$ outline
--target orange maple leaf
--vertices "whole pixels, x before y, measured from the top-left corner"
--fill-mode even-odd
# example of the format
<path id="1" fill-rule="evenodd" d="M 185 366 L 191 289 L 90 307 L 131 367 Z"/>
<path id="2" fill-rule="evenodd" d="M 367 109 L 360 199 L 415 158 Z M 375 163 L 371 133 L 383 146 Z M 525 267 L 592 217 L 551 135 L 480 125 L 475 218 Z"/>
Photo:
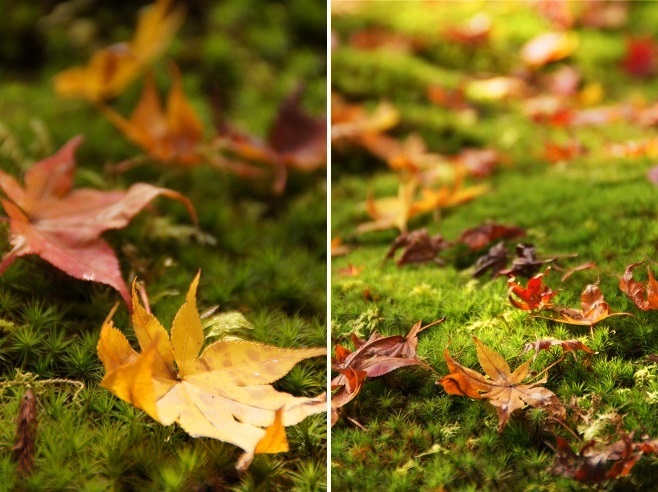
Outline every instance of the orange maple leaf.
<path id="1" fill-rule="evenodd" d="M 581 309 L 565 308 L 555 308 L 554 311 L 558 312 L 561 318 L 547 318 L 564 323 L 591 327 L 595 324 L 611 316 L 631 315 L 630 313 L 620 312 L 612 313 L 607 302 L 605 302 L 603 294 L 597 284 L 589 284 L 584 289 L 581 295 Z"/>
<path id="2" fill-rule="evenodd" d="M 487 399 L 496 408 L 499 419 L 498 432 L 503 430 L 513 412 L 529 406 L 545 409 L 555 417 L 562 419 L 565 415 L 565 410 L 555 394 L 540 385 L 546 382 L 546 375 L 538 381 L 527 384 L 521 384 L 529 373 L 531 358 L 511 372 L 508 364 L 498 353 L 487 347 L 477 338 L 473 337 L 477 350 L 477 356 L 486 376 L 480 374 L 473 370 L 459 364 L 451 358 L 447 349 L 443 352 L 450 373 L 436 382 L 442 385 L 448 394 L 470 397 L 476 399 Z"/>
<path id="3" fill-rule="evenodd" d="M 101 102 L 118 95 L 138 76 L 143 69 L 164 52 L 171 39 L 184 20 L 184 7 L 170 8 L 171 0 L 159 0 L 153 5 L 149 6 L 141 13 L 133 39 L 127 43 L 117 43 L 96 52 L 86 66 L 72 67 L 55 75 L 54 84 L 56 93 L 61 96 L 87 99 L 93 102 Z"/>
<path id="4" fill-rule="evenodd" d="M 134 310 L 131 321 L 142 353 L 134 351 L 125 337 L 112 323 L 113 310 L 103 324 L 97 350 L 106 372 L 100 384 L 122 399 L 141 409 L 165 426 L 177 422 L 191 437 L 209 437 L 232 443 L 246 451 L 236 465 L 240 469 L 247 468 L 255 454 L 283 452 L 289 450 L 284 427 L 297 424 L 307 416 L 326 411 L 326 398 L 324 394 L 314 398 L 298 397 L 275 390 L 270 384 L 287 374 L 297 362 L 307 358 L 326 355 L 326 348 L 286 349 L 242 340 L 218 340 L 203 349 L 204 333 L 196 305 L 196 294 L 199 278 L 198 273 L 191 285 L 185 302 L 175 316 L 170 335 L 156 318 L 140 304 L 134 282 L 132 293 Z"/>
<path id="5" fill-rule="evenodd" d="M 141 97 L 130 118 L 126 119 L 111 108 L 104 106 L 100 107 L 102 113 L 131 141 L 146 151 L 151 158 L 161 162 L 175 162 L 187 165 L 196 164 L 201 158 L 198 147 L 203 135 L 203 126 L 197 115 L 185 96 L 182 85 L 181 76 L 177 68 L 172 63 L 171 68 L 173 82 L 168 97 L 165 110 L 163 110 L 152 73 L 147 76 Z"/>

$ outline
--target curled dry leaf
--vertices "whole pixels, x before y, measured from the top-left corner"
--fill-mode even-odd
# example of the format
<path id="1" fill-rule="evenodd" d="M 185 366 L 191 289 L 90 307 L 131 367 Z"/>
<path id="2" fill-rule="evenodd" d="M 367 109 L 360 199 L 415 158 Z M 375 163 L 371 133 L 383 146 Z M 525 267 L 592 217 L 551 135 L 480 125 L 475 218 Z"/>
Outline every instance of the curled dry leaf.
<path id="1" fill-rule="evenodd" d="M 514 276 L 510 276 L 508 280 L 509 292 L 509 299 L 511 304 L 520 309 L 525 310 L 550 309 L 553 305 L 551 299 L 557 294 L 543 282 L 543 277 L 551 271 L 549 267 L 545 272 L 537 274 L 528 280 L 527 287 L 518 284 Z M 516 296 L 516 300 L 513 296 Z"/>
<path id="2" fill-rule="evenodd" d="M 244 453 L 236 467 L 246 469 L 255 454 L 288 451 L 288 444 L 283 427 L 297 424 L 307 416 L 327 411 L 324 394 L 314 398 L 298 397 L 275 390 L 270 384 L 286 375 L 300 360 L 327 354 L 325 348 L 287 349 L 240 340 L 218 340 L 203 349 L 204 331 L 196 306 L 197 274 L 190 287 L 185 302 L 174 319 L 170 335 L 154 316 L 140 305 L 134 282 L 132 295 L 134 308 L 132 323 L 142 353 L 134 351 L 125 337 L 111 322 L 114 309 L 103 324 L 97 350 L 106 372 L 101 385 L 123 400 L 143 410 L 154 419 L 164 425 L 178 424 L 193 437 L 209 437 L 231 443 L 243 449 Z"/>
<path id="3" fill-rule="evenodd" d="M 628 265 L 624 273 L 620 278 L 619 286 L 620 290 L 629 296 L 638 308 L 644 311 L 658 309 L 658 283 L 654 277 L 650 267 L 647 266 L 648 279 L 646 283 L 634 280 L 633 277 L 633 270 L 644 262 L 639 262 Z"/>
<path id="4" fill-rule="evenodd" d="M 527 277 L 530 277 L 536 273 L 542 265 L 555 261 L 557 257 L 542 259 L 538 259 L 535 246 L 531 244 L 527 244 L 519 243 L 516 247 L 516 256 L 512 261 L 511 267 L 500 271 L 500 274 L 507 275 L 515 275 Z"/>
<path id="5" fill-rule="evenodd" d="M 54 155 L 35 164 L 26 172 L 23 187 L 10 175 L 0 169 L 0 188 L 8 198 L 0 198 L 0 203 L 10 219 L 10 241 L 12 248 L 0 261 L 0 274 L 19 257 L 35 254 L 74 278 L 107 284 L 118 291 L 130 307 L 131 301 L 130 295 L 121 275 L 118 261 L 113 250 L 99 235 L 106 230 L 124 228 L 132 218 L 157 196 L 162 195 L 179 201 L 185 205 L 196 223 L 196 214 L 191 202 L 181 194 L 172 190 L 141 183 L 134 184 L 126 191 L 103 191 L 85 188 L 72 190 L 75 170 L 74 153 L 82 141 L 82 136 L 73 138 Z"/>
<path id="6" fill-rule="evenodd" d="M 630 315 L 632 314 L 623 312 L 616 313 L 612 313 L 607 302 L 605 302 L 603 294 L 597 284 L 589 284 L 584 289 L 581 295 L 581 309 L 563 308 L 553 308 L 561 317 L 559 318 L 548 318 L 556 321 L 564 323 L 591 327 L 595 324 L 611 316 Z"/>
<path id="7" fill-rule="evenodd" d="M 453 244 L 449 241 L 445 240 L 440 234 L 430 237 L 426 229 L 420 229 L 408 233 L 404 232 L 399 235 L 391 246 L 385 257 L 385 260 L 392 259 L 399 248 L 405 248 L 400 256 L 396 261 L 396 265 L 401 266 L 411 263 L 421 263 L 434 262 L 441 266 L 446 263 L 436 256 L 441 252 Z"/>
<path id="8" fill-rule="evenodd" d="M 500 273 L 500 271 L 506 267 L 508 259 L 508 252 L 504 242 L 500 242 L 489 249 L 489 251 L 484 255 L 478 258 L 474 266 L 473 277 L 477 278 L 483 275 L 487 270 L 491 270 L 491 278 L 497 277 Z"/>
<path id="9" fill-rule="evenodd" d="M 587 353 L 591 354 L 595 353 L 592 350 L 580 341 L 576 339 L 564 340 L 560 340 L 553 338 L 543 338 L 545 339 L 540 339 L 525 345 L 522 354 L 524 354 L 534 349 L 536 353 L 538 353 L 543 350 L 547 350 L 555 346 L 560 346 L 566 352 L 574 352 L 577 350 L 581 350 Z"/>
<path id="10" fill-rule="evenodd" d="M 92 57 L 86 66 L 70 68 L 56 75 L 54 80 L 55 90 L 58 96 L 84 98 L 94 102 L 101 102 L 118 95 L 140 74 L 142 70 L 163 53 L 184 19 L 185 11 L 183 7 L 171 8 L 171 0 L 158 0 L 155 4 L 145 8 L 140 15 L 133 39 L 127 43 L 118 43 L 98 51 Z"/>
<path id="11" fill-rule="evenodd" d="M 464 230 L 459 237 L 458 241 L 464 244 L 470 249 L 474 251 L 481 249 L 493 241 L 501 239 L 515 239 L 525 235 L 525 230 L 518 227 L 495 223 L 488 222 L 478 226 Z"/>
<path id="12" fill-rule="evenodd" d="M 499 419 L 498 429 L 501 433 L 513 412 L 529 406 L 545 409 L 549 413 L 556 418 L 561 419 L 565 417 L 565 409 L 556 396 L 549 390 L 541 386 L 546 380 L 546 376 L 538 381 L 531 383 L 521 384 L 529 374 L 531 359 L 529 359 L 512 372 L 506 361 L 497 353 L 483 344 L 479 339 L 473 337 L 476 345 L 478 359 L 486 375 L 482 375 L 473 370 L 459 364 L 451 358 L 448 349 L 443 352 L 450 373 L 439 380 L 436 384 L 441 384 L 446 392 L 453 395 L 465 396 L 476 399 L 485 399 L 496 408 Z"/>
<path id="13" fill-rule="evenodd" d="M 560 437 L 556 437 L 556 460 L 550 471 L 554 474 L 564 476 L 586 483 L 597 483 L 612 479 L 629 475 L 633 467 L 641 458 L 645 454 L 655 454 L 658 450 L 658 440 L 646 438 L 635 443 L 632 439 L 632 435 L 621 432 L 618 440 L 610 444 L 603 446 L 598 442 L 593 440 L 583 445 L 578 454 L 575 453 L 567 441 Z"/>
<path id="14" fill-rule="evenodd" d="M 331 390 L 336 390 L 332 396 L 332 425 L 337 420 L 339 409 L 354 398 L 360 390 L 366 378 L 382 376 L 398 368 L 412 366 L 420 366 L 431 370 L 430 366 L 415 357 L 419 333 L 444 321 L 444 318 L 423 326 L 421 321 L 417 322 L 410 330 L 406 336 L 395 335 L 385 337 L 374 331 L 367 341 L 353 335 L 352 340 L 356 348 L 353 352 L 337 344 L 335 350 L 335 356 L 332 360 L 332 370 L 340 373 L 331 382 Z"/>
<path id="15" fill-rule="evenodd" d="M 201 122 L 184 94 L 180 73 L 176 67 L 171 64 L 172 82 L 165 109 L 163 110 L 152 73 L 147 76 L 140 100 L 128 120 L 108 106 L 100 106 L 101 113 L 131 141 L 143 149 L 152 158 L 163 163 L 174 162 L 189 165 L 198 163 L 201 159 L 198 149 L 203 133 L 203 127 Z"/>

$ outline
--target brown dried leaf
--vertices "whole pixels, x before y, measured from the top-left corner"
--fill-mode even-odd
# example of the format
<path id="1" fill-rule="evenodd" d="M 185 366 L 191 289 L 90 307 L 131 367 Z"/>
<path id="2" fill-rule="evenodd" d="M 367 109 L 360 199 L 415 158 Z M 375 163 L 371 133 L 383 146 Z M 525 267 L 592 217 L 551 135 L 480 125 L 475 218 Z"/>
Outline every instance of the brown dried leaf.
<path id="1" fill-rule="evenodd" d="M 609 304 L 604 301 L 604 296 L 597 284 L 590 284 L 586 286 L 581 295 L 581 306 L 580 310 L 571 308 L 555 308 L 554 311 L 560 314 L 562 318 L 548 318 L 556 321 L 571 324 L 591 327 L 595 324 L 611 316 L 628 315 L 632 314 L 623 312 L 615 313 L 610 312 Z"/>
<path id="2" fill-rule="evenodd" d="M 634 280 L 633 277 L 633 270 L 644 262 L 639 262 L 628 265 L 624 273 L 620 278 L 619 286 L 620 290 L 629 296 L 633 301 L 637 307 L 644 311 L 658 309 L 658 282 L 654 277 L 650 267 L 647 266 L 648 279 L 646 283 Z"/>
<path id="3" fill-rule="evenodd" d="M 540 386 L 546 381 L 546 377 L 533 383 L 521 384 L 528 375 L 531 358 L 512 372 L 508 364 L 498 353 L 487 347 L 477 338 L 473 337 L 476 344 L 478 358 L 486 376 L 480 374 L 469 368 L 462 366 L 452 359 L 447 349 L 443 352 L 450 373 L 436 382 L 442 385 L 447 393 L 454 395 L 465 396 L 477 399 L 486 399 L 496 408 L 499 419 L 498 429 L 501 433 L 513 412 L 529 406 L 537 408 L 544 408 L 556 418 L 565 418 L 565 409 L 556 396 L 549 390 Z"/>
<path id="4" fill-rule="evenodd" d="M 16 421 L 16 432 L 15 445 L 11 448 L 17 465 L 17 475 L 20 477 L 25 477 L 29 475 L 33 469 L 37 428 L 38 423 L 37 418 L 37 399 L 32 389 L 28 388 L 23 395 L 19 407 L 19 414 Z"/>
<path id="5" fill-rule="evenodd" d="M 478 250 L 486 246 L 493 241 L 500 239 L 515 239 L 525 235 L 525 230 L 515 226 L 510 226 L 502 224 L 488 222 L 476 227 L 467 229 L 462 232 L 458 241 L 464 244 L 474 251 Z"/>
<path id="6" fill-rule="evenodd" d="M 434 262 L 441 266 L 446 265 L 444 261 L 436 257 L 441 251 L 451 246 L 451 242 L 444 239 L 440 234 L 430 237 L 426 229 L 420 229 L 409 233 L 404 232 L 399 235 L 391 246 L 385 257 L 385 260 L 392 259 L 399 248 L 404 248 L 401 256 L 396 261 L 396 265 L 401 266 L 411 263 L 421 263 Z"/>

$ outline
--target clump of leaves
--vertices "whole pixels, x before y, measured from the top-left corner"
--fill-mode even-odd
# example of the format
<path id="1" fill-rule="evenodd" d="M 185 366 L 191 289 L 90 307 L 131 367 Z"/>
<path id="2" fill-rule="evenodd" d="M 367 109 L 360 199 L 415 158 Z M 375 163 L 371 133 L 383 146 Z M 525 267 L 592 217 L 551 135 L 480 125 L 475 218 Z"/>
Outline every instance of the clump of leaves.
<path id="1" fill-rule="evenodd" d="M 529 375 L 531 359 L 529 359 L 512 372 L 507 362 L 497 353 L 483 344 L 479 339 L 473 336 L 476 346 L 478 359 L 486 375 L 485 376 L 459 364 L 451 358 L 448 349 L 443 352 L 450 373 L 437 381 L 448 394 L 470 397 L 476 399 L 486 399 L 496 408 L 499 419 L 498 431 L 502 432 L 513 412 L 529 406 L 544 409 L 555 418 L 563 419 L 567 413 L 555 394 L 540 385 L 547 381 L 547 376 L 531 383 L 522 384 L 523 380 Z"/>
<path id="2" fill-rule="evenodd" d="M 142 183 L 133 184 L 127 191 L 105 191 L 83 188 L 73 190 L 75 166 L 74 153 L 83 140 L 79 136 L 72 139 L 54 155 L 35 164 L 26 172 L 23 187 L 10 175 L 0 169 L 0 188 L 8 199 L 0 198 L 0 203 L 9 217 L 11 250 L 0 260 L 0 274 L 19 257 L 35 254 L 74 278 L 107 284 L 118 291 L 130 307 L 131 301 L 129 291 L 121 276 L 118 260 L 112 248 L 99 236 L 106 230 L 124 228 L 133 217 L 155 198 L 160 195 L 177 200 L 184 204 L 191 216 L 196 222 L 196 213 L 190 201 L 183 195 L 175 191 Z"/>
<path id="3" fill-rule="evenodd" d="M 577 455 L 566 440 L 560 437 L 556 437 L 556 461 L 550 471 L 555 474 L 571 478 L 584 483 L 598 483 L 608 480 L 629 475 L 634 465 L 646 454 L 655 454 L 658 450 L 658 440 L 645 437 L 640 442 L 634 442 L 631 435 L 620 431 L 618 440 L 607 445 L 603 445 L 595 440 L 590 441 L 582 446 Z"/>
<path id="4" fill-rule="evenodd" d="M 325 348 L 286 349 L 240 340 L 218 340 L 201 351 L 204 341 L 203 327 L 196 307 L 196 292 L 199 279 L 197 274 L 190 287 L 185 302 L 174 319 L 170 335 L 153 315 L 140 305 L 134 282 L 132 295 L 134 308 L 132 322 L 142 353 L 134 351 L 125 337 L 111 322 L 114 309 L 103 324 L 97 350 L 106 372 L 101 385 L 122 399 L 143 410 L 162 425 L 170 425 L 176 421 L 191 437 L 210 437 L 231 443 L 243 449 L 244 453 L 236 465 L 240 469 L 248 468 L 255 454 L 284 452 L 289 449 L 284 427 L 300 423 L 306 416 L 326 411 L 326 399 L 323 394 L 315 398 L 299 397 L 276 391 L 270 384 L 288 373 L 298 361 L 326 354 Z"/>

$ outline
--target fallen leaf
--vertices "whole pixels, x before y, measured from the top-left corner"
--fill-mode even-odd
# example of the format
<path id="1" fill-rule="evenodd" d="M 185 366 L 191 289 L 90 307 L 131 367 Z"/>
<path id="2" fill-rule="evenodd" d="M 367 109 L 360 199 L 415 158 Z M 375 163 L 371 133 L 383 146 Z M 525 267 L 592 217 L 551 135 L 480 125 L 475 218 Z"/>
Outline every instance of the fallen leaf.
<path id="1" fill-rule="evenodd" d="M 529 406 L 545 409 L 556 418 L 564 418 L 566 413 L 563 406 L 552 392 L 540 385 L 546 382 L 546 376 L 538 381 L 526 384 L 520 384 L 529 375 L 530 358 L 512 372 L 508 364 L 498 353 L 487 347 L 477 338 L 473 337 L 476 345 L 478 359 L 486 375 L 482 375 L 473 370 L 459 364 L 451 358 L 448 349 L 443 352 L 450 373 L 439 380 L 436 384 L 441 384 L 447 393 L 453 395 L 465 396 L 476 399 L 485 399 L 496 408 L 499 419 L 498 431 L 502 432 L 513 412 Z"/>
<path id="2" fill-rule="evenodd" d="M 489 249 L 489 251 L 484 255 L 478 258 L 474 266 L 473 277 L 477 278 L 483 275 L 487 270 L 491 270 L 491 278 L 497 277 L 500 273 L 500 271 L 506 267 L 508 259 L 508 252 L 503 242 L 500 242 Z"/>
<path id="3" fill-rule="evenodd" d="M 530 67 L 537 68 L 551 62 L 563 59 L 573 54 L 578 47 L 579 43 L 578 36 L 573 32 L 563 31 L 561 32 L 548 32 L 537 35 L 526 43 L 521 50 L 521 59 Z"/>
<path id="4" fill-rule="evenodd" d="M 519 98 L 525 95 L 528 89 L 526 83 L 519 78 L 502 76 L 497 76 L 489 78 L 470 81 L 465 88 L 465 93 L 470 100 L 477 101 L 496 101 Z"/>
<path id="5" fill-rule="evenodd" d="M 600 2 L 587 2 L 582 4 L 583 9 L 578 19 L 579 24 L 585 27 L 600 29 L 614 29 L 623 27 L 627 23 L 628 17 L 629 2 L 621 1 L 604 1 Z"/>
<path id="6" fill-rule="evenodd" d="M 627 40 L 626 51 L 625 55 L 621 63 L 625 72 L 634 77 L 643 78 L 649 77 L 655 74 L 658 67 L 658 43 L 651 37 L 632 37 Z"/>
<path id="7" fill-rule="evenodd" d="M 338 272 L 340 276 L 358 276 L 363 271 L 365 267 L 363 266 L 356 266 L 350 263 L 347 267 L 339 270 Z"/>
<path id="8" fill-rule="evenodd" d="M 75 169 L 74 152 L 83 140 L 81 136 L 72 139 L 55 154 L 35 164 L 26 172 L 23 187 L 11 176 L 0 169 L 0 187 L 7 198 L 0 198 L 0 203 L 10 219 L 10 243 L 13 249 L 6 253 L 0 262 L 0 275 L 17 258 L 34 253 L 74 278 L 107 284 L 118 291 L 130 307 L 131 303 L 130 295 L 121 275 L 118 261 L 113 250 L 99 235 L 106 230 L 124 228 L 133 217 L 155 198 L 160 195 L 177 200 L 184 204 L 196 223 L 196 216 L 193 206 L 187 198 L 175 191 L 142 183 L 133 184 L 127 191 L 103 191 L 85 188 L 72 190 Z"/>
<path id="9" fill-rule="evenodd" d="M 556 437 L 556 461 L 551 469 L 552 474 L 568 477 L 584 483 L 597 483 L 612 479 L 629 475 L 633 467 L 641 458 L 645 454 L 655 454 L 658 450 L 658 440 L 646 438 L 638 442 L 632 441 L 632 434 L 620 432 L 618 441 L 603 446 L 597 441 L 593 440 L 583 445 L 578 454 L 575 453 L 567 441 L 560 437 Z"/>
<path id="10" fill-rule="evenodd" d="M 498 150 L 487 148 L 481 149 L 464 149 L 451 160 L 456 164 L 463 166 L 467 171 L 469 176 L 483 178 L 491 175 L 495 168 L 501 160 Z"/>
<path id="11" fill-rule="evenodd" d="M 518 284 L 514 276 L 510 276 L 508 280 L 509 292 L 509 299 L 511 304 L 519 309 L 531 311 L 531 310 L 548 309 L 553 306 L 551 300 L 557 293 L 544 284 L 543 277 L 549 273 L 550 268 L 544 272 L 537 274 L 528 280 L 527 287 Z M 519 299 L 515 299 L 512 294 L 518 298 Z"/>
<path id="12" fill-rule="evenodd" d="M 385 50 L 389 52 L 411 53 L 417 51 L 425 44 L 421 39 L 402 34 L 373 27 L 361 29 L 351 35 L 349 41 L 349 45 L 361 50 Z"/>
<path id="13" fill-rule="evenodd" d="M 155 4 L 146 7 L 140 15 L 133 39 L 127 43 L 118 43 L 98 51 L 94 54 L 86 66 L 67 69 L 56 75 L 54 81 L 55 91 L 59 96 L 84 98 L 94 102 L 101 102 L 118 95 L 140 74 L 142 70 L 163 53 L 174 35 L 182 23 L 186 10 L 182 7 L 171 8 L 171 0 L 158 0 Z"/>
<path id="14" fill-rule="evenodd" d="M 387 102 L 381 102 L 373 111 L 369 112 L 361 105 L 346 103 L 338 94 L 332 93 L 331 100 L 331 140 L 333 144 L 343 144 L 347 142 L 361 145 L 363 136 L 381 133 L 395 126 L 399 121 L 399 113 L 393 105 Z"/>
<path id="15" fill-rule="evenodd" d="M 541 158 L 551 163 L 568 162 L 584 154 L 585 153 L 585 149 L 579 140 L 572 140 L 566 144 L 562 144 L 551 142 L 545 142 Z"/>
<path id="16" fill-rule="evenodd" d="M 131 322 L 142 353 L 134 351 L 125 337 L 112 323 L 113 310 L 103 324 L 97 350 L 106 372 L 101 385 L 123 400 L 143 410 L 155 420 L 167 426 L 177 422 L 191 437 L 209 437 L 231 443 L 243 449 L 244 453 L 236 465 L 240 469 L 246 469 L 256 453 L 277 453 L 289 449 L 283 426 L 296 425 L 307 416 L 326 411 L 326 400 L 323 395 L 315 398 L 298 397 L 275 390 L 271 384 L 285 375 L 301 360 L 326 354 L 325 348 L 287 349 L 241 340 L 218 340 L 203 349 L 204 333 L 196 306 L 197 274 L 190 287 L 185 302 L 176 315 L 169 335 L 156 318 L 140 305 L 134 282 L 132 295 L 134 310 Z"/>
<path id="17" fill-rule="evenodd" d="M 470 249 L 474 251 L 481 249 L 493 241 L 501 239 L 514 239 L 525 236 L 525 230 L 519 227 L 489 222 L 482 224 L 482 225 L 464 230 L 459 237 L 458 241 L 464 244 Z"/>
<path id="18" fill-rule="evenodd" d="M 301 99 L 304 87 L 300 85 L 282 102 L 265 142 L 255 136 L 237 131 L 228 127 L 224 129 L 218 140 L 223 148 L 241 158 L 269 165 L 275 170 L 275 190 L 280 193 L 285 187 L 288 168 L 304 172 L 311 172 L 325 167 L 327 155 L 326 120 L 324 116 L 313 117 L 306 112 L 301 105 Z"/>
<path id="19" fill-rule="evenodd" d="M 420 229 L 415 231 L 401 233 L 396 239 L 385 256 L 385 260 L 393 258 L 397 250 L 402 247 L 404 249 L 400 257 L 396 261 L 396 265 L 401 266 L 411 263 L 421 263 L 434 262 L 440 265 L 445 265 L 444 261 L 437 257 L 438 253 L 452 245 L 450 241 L 445 240 L 440 234 L 430 237 L 426 229 Z"/>
<path id="20" fill-rule="evenodd" d="M 154 160 L 165 163 L 174 162 L 186 165 L 197 164 L 202 158 L 198 148 L 203 134 L 203 125 L 187 100 L 183 90 L 180 72 L 171 64 L 172 82 L 165 110 L 163 110 L 152 73 L 147 76 L 140 100 L 128 120 L 108 106 L 100 106 L 102 114 L 131 141 L 143 149 Z"/>
<path id="21" fill-rule="evenodd" d="M 648 279 L 646 283 L 634 280 L 633 277 L 633 270 L 644 262 L 629 264 L 624 273 L 620 278 L 619 286 L 620 290 L 629 296 L 633 301 L 637 307 L 644 311 L 658 309 L 658 283 L 654 277 L 650 267 L 647 266 Z"/>
<path id="22" fill-rule="evenodd" d="M 372 333 L 368 340 L 361 339 L 353 335 L 352 340 L 356 348 L 353 352 L 339 345 L 335 349 L 335 356 L 332 360 L 332 370 L 340 373 L 331 382 L 331 390 L 336 390 L 332 396 L 332 425 L 338 417 L 338 409 L 355 398 L 366 378 L 379 377 L 402 367 L 419 366 L 432 370 L 430 366 L 415 357 L 419 333 L 444 321 L 443 318 L 425 326 L 420 321 L 413 326 L 405 337 L 397 335 L 385 337 L 376 332 Z"/>
<path id="23" fill-rule="evenodd" d="M 331 239 L 331 258 L 345 255 L 350 252 L 350 248 L 342 243 L 344 242 L 341 237 L 336 237 Z"/>
<path id="24" fill-rule="evenodd" d="M 529 352 L 531 349 L 538 353 L 543 350 L 547 350 L 555 346 L 560 346 L 566 352 L 574 352 L 577 350 L 581 350 L 591 354 L 595 353 L 591 349 L 577 339 L 563 340 L 552 338 L 543 338 L 527 344 L 524 347 L 522 354 Z"/>
<path id="25" fill-rule="evenodd" d="M 612 313 L 607 302 L 605 302 L 603 294 L 597 284 L 589 284 L 584 289 L 581 295 L 581 309 L 563 308 L 554 308 L 553 310 L 561 316 L 560 318 L 549 318 L 553 320 L 564 323 L 591 327 L 595 324 L 611 316 L 630 315 L 632 314 L 621 312 L 617 313 Z"/>
<path id="26" fill-rule="evenodd" d="M 515 275 L 527 277 L 530 277 L 536 273 L 542 265 L 553 262 L 557 258 L 538 259 L 536 253 L 536 249 L 534 245 L 530 244 L 519 243 L 516 247 L 516 256 L 512 261 L 511 267 L 500 271 L 500 274 L 505 275 Z"/>

